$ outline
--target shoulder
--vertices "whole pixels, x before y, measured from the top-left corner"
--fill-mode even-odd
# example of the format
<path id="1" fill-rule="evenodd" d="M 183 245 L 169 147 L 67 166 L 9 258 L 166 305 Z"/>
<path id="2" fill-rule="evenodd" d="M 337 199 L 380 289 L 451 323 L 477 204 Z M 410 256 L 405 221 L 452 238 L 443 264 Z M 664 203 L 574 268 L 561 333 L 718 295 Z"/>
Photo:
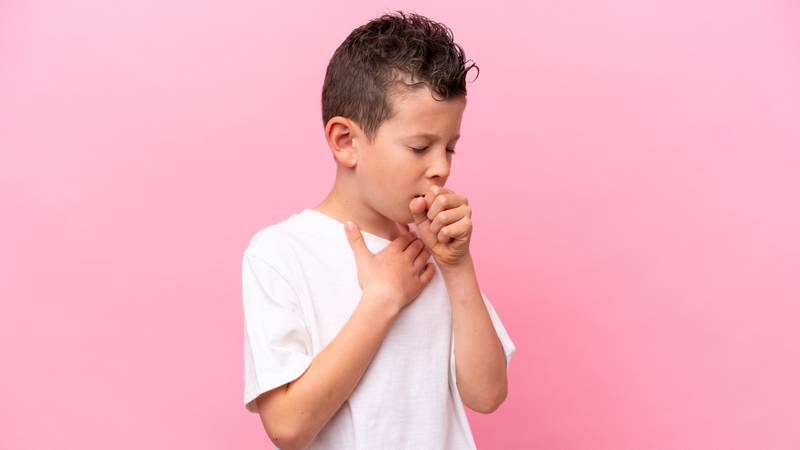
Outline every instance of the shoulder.
<path id="1" fill-rule="evenodd" d="M 253 258 L 267 263 L 277 269 L 284 269 L 292 265 L 296 258 L 296 250 L 293 243 L 295 240 L 296 228 L 295 217 L 292 216 L 288 218 L 260 229 L 253 233 L 249 240 L 243 253 L 245 257 Z"/>

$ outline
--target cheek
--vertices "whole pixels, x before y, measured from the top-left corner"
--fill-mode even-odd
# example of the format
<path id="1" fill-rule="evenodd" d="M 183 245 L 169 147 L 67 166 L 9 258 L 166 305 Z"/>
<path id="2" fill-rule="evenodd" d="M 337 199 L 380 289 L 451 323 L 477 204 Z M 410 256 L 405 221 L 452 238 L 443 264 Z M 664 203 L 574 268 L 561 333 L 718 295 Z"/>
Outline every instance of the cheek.
<path id="1" fill-rule="evenodd" d="M 414 189 L 419 189 L 421 184 L 425 184 L 421 180 L 424 176 L 424 169 L 421 163 L 421 159 L 411 151 L 401 147 L 395 147 L 389 150 L 382 149 L 373 153 L 365 163 L 365 171 L 373 194 L 377 194 L 393 203 L 400 201 L 405 202 L 406 198 L 414 194 Z"/>
<path id="2" fill-rule="evenodd" d="M 401 186 L 407 184 L 409 180 L 415 179 L 419 163 L 402 155 L 393 154 L 385 156 L 381 161 L 376 161 L 372 171 L 374 175 L 374 179 L 383 186 Z"/>

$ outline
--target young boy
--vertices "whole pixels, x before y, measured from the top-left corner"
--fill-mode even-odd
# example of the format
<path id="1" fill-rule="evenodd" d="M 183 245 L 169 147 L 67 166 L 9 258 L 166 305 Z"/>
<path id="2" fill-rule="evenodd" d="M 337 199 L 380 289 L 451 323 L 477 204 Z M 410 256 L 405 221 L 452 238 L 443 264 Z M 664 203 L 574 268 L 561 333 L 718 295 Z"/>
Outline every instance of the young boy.
<path id="1" fill-rule="evenodd" d="M 474 442 L 463 405 L 481 413 L 492 413 L 507 397 L 507 367 L 515 347 L 490 302 L 479 288 L 469 248 L 472 224 L 467 198 L 445 187 L 466 102 L 464 55 L 448 28 L 419 15 L 399 12 L 381 16 L 354 30 L 335 52 L 328 66 L 322 92 L 322 107 L 325 135 L 336 164 L 336 181 L 327 197 L 313 209 L 305 209 L 254 234 L 243 256 L 245 406 L 249 412 L 258 412 L 269 438 L 280 449 L 475 449 Z"/>

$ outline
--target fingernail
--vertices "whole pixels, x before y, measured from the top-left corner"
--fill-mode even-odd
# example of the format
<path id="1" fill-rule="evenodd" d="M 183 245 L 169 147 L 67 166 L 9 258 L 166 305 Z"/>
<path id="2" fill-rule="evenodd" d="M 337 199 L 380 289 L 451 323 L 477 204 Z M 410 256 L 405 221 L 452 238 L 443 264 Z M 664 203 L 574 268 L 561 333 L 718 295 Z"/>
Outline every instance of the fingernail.
<path id="1" fill-rule="evenodd" d="M 346 230 L 348 231 L 352 231 L 354 227 L 354 225 L 351 221 L 347 221 L 345 225 Z"/>

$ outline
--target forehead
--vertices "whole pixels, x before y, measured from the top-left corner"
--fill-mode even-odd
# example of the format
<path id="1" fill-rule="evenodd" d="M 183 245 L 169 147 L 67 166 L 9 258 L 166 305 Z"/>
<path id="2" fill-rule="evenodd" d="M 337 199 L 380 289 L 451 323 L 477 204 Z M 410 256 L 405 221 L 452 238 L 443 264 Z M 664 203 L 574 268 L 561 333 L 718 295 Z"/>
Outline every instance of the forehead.
<path id="1" fill-rule="evenodd" d="M 439 130 L 443 132 L 458 132 L 462 116 L 466 106 L 466 96 L 458 96 L 445 99 L 439 97 L 435 98 L 428 86 L 393 93 L 390 98 L 394 115 L 386 122 L 396 129 L 414 132 L 435 132 Z"/>

